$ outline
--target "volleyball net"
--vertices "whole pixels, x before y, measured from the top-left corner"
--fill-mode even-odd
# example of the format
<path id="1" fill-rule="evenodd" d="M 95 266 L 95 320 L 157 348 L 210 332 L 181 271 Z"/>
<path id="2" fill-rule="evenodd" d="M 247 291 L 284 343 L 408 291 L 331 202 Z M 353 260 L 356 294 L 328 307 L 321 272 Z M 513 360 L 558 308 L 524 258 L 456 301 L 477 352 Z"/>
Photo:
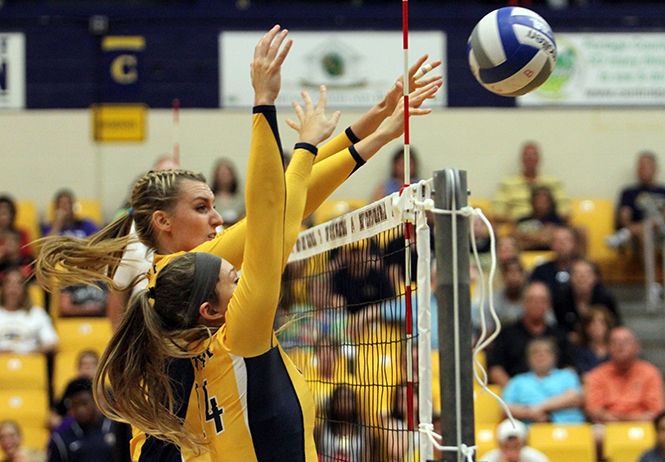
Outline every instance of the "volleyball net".
<path id="1" fill-rule="evenodd" d="M 305 231 L 299 237 L 284 274 L 282 298 L 277 321 L 279 342 L 303 373 L 314 395 L 317 408 L 317 448 L 323 461 L 361 460 L 414 461 L 421 455 L 432 458 L 427 439 L 419 437 L 418 424 L 432 421 L 431 345 L 429 316 L 430 294 L 430 231 L 424 211 L 413 207 L 417 199 L 430 198 L 431 181 L 409 187 L 400 195 L 396 194 Z"/>

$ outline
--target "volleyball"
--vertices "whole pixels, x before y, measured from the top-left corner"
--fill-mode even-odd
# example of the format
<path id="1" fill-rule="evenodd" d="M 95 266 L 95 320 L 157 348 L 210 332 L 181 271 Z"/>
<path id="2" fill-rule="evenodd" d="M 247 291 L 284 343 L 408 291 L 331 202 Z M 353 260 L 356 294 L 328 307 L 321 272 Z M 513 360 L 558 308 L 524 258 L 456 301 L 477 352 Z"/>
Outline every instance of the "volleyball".
<path id="1" fill-rule="evenodd" d="M 543 18 L 531 10 L 520 7 L 505 7 L 493 11 L 484 16 L 474 28 L 468 40 L 468 61 L 473 74 L 480 84 L 493 93 L 505 96 L 520 96 L 532 91 L 545 82 L 553 70 L 556 63 L 557 51 L 552 29 Z"/>

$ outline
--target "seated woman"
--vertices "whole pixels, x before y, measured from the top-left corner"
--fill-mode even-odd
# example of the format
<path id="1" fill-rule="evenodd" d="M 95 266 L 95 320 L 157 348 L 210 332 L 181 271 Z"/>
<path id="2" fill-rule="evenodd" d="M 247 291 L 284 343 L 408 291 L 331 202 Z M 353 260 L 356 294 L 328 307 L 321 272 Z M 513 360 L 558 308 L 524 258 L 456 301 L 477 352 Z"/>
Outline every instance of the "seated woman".
<path id="1" fill-rule="evenodd" d="M 533 340 L 528 344 L 526 353 L 530 371 L 514 376 L 508 383 L 503 391 L 503 398 L 515 418 L 519 419 L 527 423 L 541 422 L 564 423 L 581 423 L 585 421 L 581 408 L 583 401 L 583 391 L 577 375 L 573 371 L 555 368 L 557 360 L 556 345 L 550 338 L 538 338 Z"/>
<path id="2" fill-rule="evenodd" d="M 587 313 L 581 317 L 577 330 L 578 342 L 574 347 L 572 356 L 573 360 L 573 364 L 579 375 L 583 378 L 585 374 L 598 365 L 609 360 L 609 333 L 616 326 L 616 322 L 615 318 L 609 310 L 603 306 L 599 305 L 595 305 L 590 307 Z"/>
<path id="3" fill-rule="evenodd" d="M 7 272 L 3 280 L 0 291 L 0 352 L 9 352 L 25 354 L 30 353 L 50 353 L 55 351 L 58 341 L 58 337 L 49 316 L 43 308 L 32 304 L 27 291 L 26 279 L 18 269 L 12 269 Z"/>
<path id="4" fill-rule="evenodd" d="M 555 200 L 550 189 L 546 186 L 540 186 L 534 188 L 531 193 L 531 197 L 532 215 L 519 219 L 515 230 L 515 234 L 522 250 L 550 250 L 551 239 L 554 228 L 565 224 L 564 219 L 557 213 Z"/>
<path id="5" fill-rule="evenodd" d="M 621 323 L 616 301 L 614 297 L 601 282 L 599 270 L 593 262 L 585 259 L 576 259 L 570 267 L 570 279 L 568 283 L 562 285 L 553 295 L 553 308 L 559 328 L 571 334 L 571 340 L 576 340 L 574 333 L 577 324 L 580 318 L 588 313 L 591 306 L 596 305 L 604 306 L 611 312 L 618 324 Z"/>
<path id="6" fill-rule="evenodd" d="M 211 178 L 212 182 L 211 189 L 215 197 L 215 208 L 221 216 L 224 222 L 224 227 L 231 226 L 241 219 L 245 213 L 244 197 L 238 176 L 231 160 L 222 158 L 216 161 Z"/>
<path id="7" fill-rule="evenodd" d="M 0 423 L 0 448 L 4 454 L 5 458 L 2 458 L 2 462 L 43 462 L 47 459 L 43 451 L 24 447 L 23 442 L 23 436 L 18 423 L 12 420 L 5 420 Z"/>

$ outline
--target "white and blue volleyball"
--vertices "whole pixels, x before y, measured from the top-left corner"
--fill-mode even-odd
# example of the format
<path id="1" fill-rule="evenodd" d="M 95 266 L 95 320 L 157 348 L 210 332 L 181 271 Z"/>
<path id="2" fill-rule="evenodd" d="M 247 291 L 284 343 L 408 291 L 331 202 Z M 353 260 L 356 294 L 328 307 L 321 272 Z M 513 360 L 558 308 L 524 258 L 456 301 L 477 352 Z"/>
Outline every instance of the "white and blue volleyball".
<path id="1" fill-rule="evenodd" d="M 557 51 L 552 29 L 543 18 L 531 10 L 520 7 L 505 7 L 493 11 L 482 18 L 474 28 L 468 41 L 468 57 L 470 67 L 478 82 L 491 92 L 505 96 L 520 96 L 534 90 L 547 80 L 556 63 Z"/>

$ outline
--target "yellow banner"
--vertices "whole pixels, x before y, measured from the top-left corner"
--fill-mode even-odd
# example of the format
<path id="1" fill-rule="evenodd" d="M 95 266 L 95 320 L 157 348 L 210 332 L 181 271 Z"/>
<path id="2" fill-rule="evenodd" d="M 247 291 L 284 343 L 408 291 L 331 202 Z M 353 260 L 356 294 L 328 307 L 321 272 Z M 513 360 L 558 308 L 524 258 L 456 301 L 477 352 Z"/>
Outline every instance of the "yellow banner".
<path id="1" fill-rule="evenodd" d="M 98 142 L 137 142 L 145 140 L 147 106 L 143 104 L 100 104 L 91 106 L 92 111 L 93 125 L 93 139 Z"/>

